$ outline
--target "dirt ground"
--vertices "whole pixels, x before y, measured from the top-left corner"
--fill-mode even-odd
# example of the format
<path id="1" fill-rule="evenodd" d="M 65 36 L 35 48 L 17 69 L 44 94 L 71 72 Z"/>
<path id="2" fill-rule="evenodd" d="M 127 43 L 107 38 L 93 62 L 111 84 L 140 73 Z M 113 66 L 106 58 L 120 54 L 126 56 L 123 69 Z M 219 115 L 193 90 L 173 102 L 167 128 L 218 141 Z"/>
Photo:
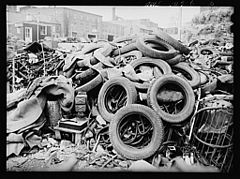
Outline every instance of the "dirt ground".
<path id="1" fill-rule="evenodd" d="M 76 145 L 67 140 L 62 140 L 59 144 L 49 145 L 41 149 L 34 148 L 27 154 L 23 154 L 19 156 L 11 156 L 7 159 L 6 164 L 6 170 L 9 171 L 27 171 L 25 172 L 32 171 L 125 171 L 130 166 L 131 162 L 130 160 L 126 160 L 115 154 L 111 154 L 105 150 L 99 145 L 97 147 L 95 152 L 88 150 L 86 144 Z"/>

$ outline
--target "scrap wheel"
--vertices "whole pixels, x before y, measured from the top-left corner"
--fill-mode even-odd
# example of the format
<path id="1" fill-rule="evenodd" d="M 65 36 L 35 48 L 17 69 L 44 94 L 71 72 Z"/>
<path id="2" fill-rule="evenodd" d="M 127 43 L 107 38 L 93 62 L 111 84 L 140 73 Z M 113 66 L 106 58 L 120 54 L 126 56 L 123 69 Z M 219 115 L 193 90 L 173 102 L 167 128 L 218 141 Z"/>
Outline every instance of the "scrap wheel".
<path id="1" fill-rule="evenodd" d="M 147 101 L 149 106 L 153 108 L 162 119 L 163 120 L 170 123 L 181 123 L 188 119 L 192 113 L 194 108 L 195 100 L 194 92 L 193 92 L 192 88 L 188 82 L 180 77 L 177 76 L 177 75 L 169 74 L 162 76 L 154 81 L 150 86 L 147 93 Z M 182 93 L 183 97 L 184 98 L 180 100 L 175 102 L 168 103 L 160 102 L 157 97 L 160 92 L 166 90 L 173 90 Z"/>
<path id="2" fill-rule="evenodd" d="M 119 110 L 116 114 L 115 118 L 110 122 L 109 131 L 110 140 L 115 150 L 124 157 L 134 160 L 143 159 L 149 157 L 155 153 L 161 144 L 163 136 L 163 129 L 162 122 L 160 118 L 155 111 L 148 107 L 143 105 L 137 104 L 131 104 L 124 107 Z"/>
<path id="3" fill-rule="evenodd" d="M 137 99 L 137 93 L 136 89 L 134 85 L 131 81 L 126 78 L 122 77 L 116 77 L 118 78 L 113 78 L 107 81 L 102 87 L 99 92 L 98 99 L 98 110 L 100 114 L 103 118 L 104 119 L 109 122 L 114 118 L 116 112 L 124 106 L 135 103 Z"/>

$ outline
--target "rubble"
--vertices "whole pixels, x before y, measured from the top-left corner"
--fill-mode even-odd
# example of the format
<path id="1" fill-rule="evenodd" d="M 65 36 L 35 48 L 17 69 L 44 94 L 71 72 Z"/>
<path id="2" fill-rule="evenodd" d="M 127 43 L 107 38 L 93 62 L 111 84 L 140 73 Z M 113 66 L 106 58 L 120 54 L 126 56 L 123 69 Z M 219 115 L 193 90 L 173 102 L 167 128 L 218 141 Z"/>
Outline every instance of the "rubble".
<path id="1" fill-rule="evenodd" d="M 143 36 L 134 36 L 110 42 L 105 41 L 89 43 L 77 52 L 66 52 L 50 49 L 39 43 L 35 42 L 24 48 L 25 52 L 15 57 L 14 61 L 16 70 L 12 68 L 12 59 L 8 59 L 8 79 L 11 85 L 14 70 L 16 81 L 14 88 L 18 91 L 7 95 L 7 156 L 10 161 L 12 155 L 22 155 L 23 150 L 38 147 L 39 153 L 33 154 L 32 159 L 44 160 L 41 168 L 31 170 L 44 171 L 69 171 L 109 169 L 136 171 L 142 170 L 149 171 L 206 172 L 228 172 L 232 166 L 232 141 L 233 129 L 231 129 L 233 108 L 232 104 L 233 82 L 233 44 L 229 42 L 224 44 L 219 43 L 194 41 L 187 46 L 167 35 L 163 32 L 153 32 L 152 34 Z M 202 137 L 203 133 L 208 136 L 212 136 L 211 140 Z M 204 145 L 206 145 L 208 154 L 204 155 Z M 34 53 L 37 59 L 32 56 L 28 52 Z M 216 113 L 215 108 L 221 111 Z M 29 162 L 24 160 L 21 164 Z M 222 155 L 226 156 L 224 161 Z"/>

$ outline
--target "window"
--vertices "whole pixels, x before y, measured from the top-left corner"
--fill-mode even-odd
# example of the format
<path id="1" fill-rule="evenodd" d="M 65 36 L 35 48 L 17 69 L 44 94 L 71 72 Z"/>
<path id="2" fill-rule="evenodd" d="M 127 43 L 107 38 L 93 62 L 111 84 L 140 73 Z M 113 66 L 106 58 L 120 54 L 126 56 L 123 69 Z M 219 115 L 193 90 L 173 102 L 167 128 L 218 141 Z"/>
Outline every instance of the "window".
<path id="1" fill-rule="evenodd" d="M 72 32 L 72 37 L 75 38 L 77 37 L 77 32 Z"/>
<path id="2" fill-rule="evenodd" d="M 17 34 L 20 34 L 20 27 L 17 27 Z"/>
<path id="3" fill-rule="evenodd" d="M 30 38 L 30 28 L 25 28 L 25 36 L 26 38 Z"/>
<path id="4" fill-rule="evenodd" d="M 58 24 L 55 28 L 56 32 L 60 32 L 60 26 Z"/>
<path id="5" fill-rule="evenodd" d="M 52 32 L 55 33 L 56 32 L 56 28 L 53 24 L 52 28 Z"/>
<path id="6" fill-rule="evenodd" d="M 114 37 L 113 35 L 108 35 L 107 39 L 109 40 L 107 41 L 113 41 Z"/>
<path id="7" fill-rule="evenodd" d="M 47 35 L 47 26 L 40 26 L 40 35 Z"/>
<path id="8" fill-rule="evenodd" d="M 33 19 L 32 15 L 28 14 L 26 16 L 26 21 L 32 21 L 33 20 L 32 17 Z"/>

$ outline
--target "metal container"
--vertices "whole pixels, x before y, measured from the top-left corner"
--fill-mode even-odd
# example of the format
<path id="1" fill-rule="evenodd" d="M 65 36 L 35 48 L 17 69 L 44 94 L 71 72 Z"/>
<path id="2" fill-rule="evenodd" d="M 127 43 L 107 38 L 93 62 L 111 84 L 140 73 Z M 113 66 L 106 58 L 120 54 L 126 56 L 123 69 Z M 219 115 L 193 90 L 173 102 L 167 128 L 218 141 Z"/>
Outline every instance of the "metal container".
<path id="1" fill-rule="evenodd" d="M 213 97 L 206 100 L 202 100 L 205 102 L 200 105 L 200 109 L 195 113 L 195 122 L 193 128 L 193 137 L 191 141 L 192 145 L 196 146 L 196 148 L 202 158 L 206 161 L 208 165 L 213 165 L 218 168 L 219 168 L 221 172 L 229 172 L 232 166 L 233 154 L 233 119 L 232 121 L 233 113 L 233 108 L 231 103 L 223 99 L 217 99 Z"/>
<path id="2" fill-rule="evenodd" d="M 58 122 L 62 117 L 61 114 L 61 110 L 60 105 L 58 101 L 47 101 L 46 105 L 46 109 L 45 113 L 47 120 L 48 121 L 50 126 L 53 127 L 57 126 Z"/>

